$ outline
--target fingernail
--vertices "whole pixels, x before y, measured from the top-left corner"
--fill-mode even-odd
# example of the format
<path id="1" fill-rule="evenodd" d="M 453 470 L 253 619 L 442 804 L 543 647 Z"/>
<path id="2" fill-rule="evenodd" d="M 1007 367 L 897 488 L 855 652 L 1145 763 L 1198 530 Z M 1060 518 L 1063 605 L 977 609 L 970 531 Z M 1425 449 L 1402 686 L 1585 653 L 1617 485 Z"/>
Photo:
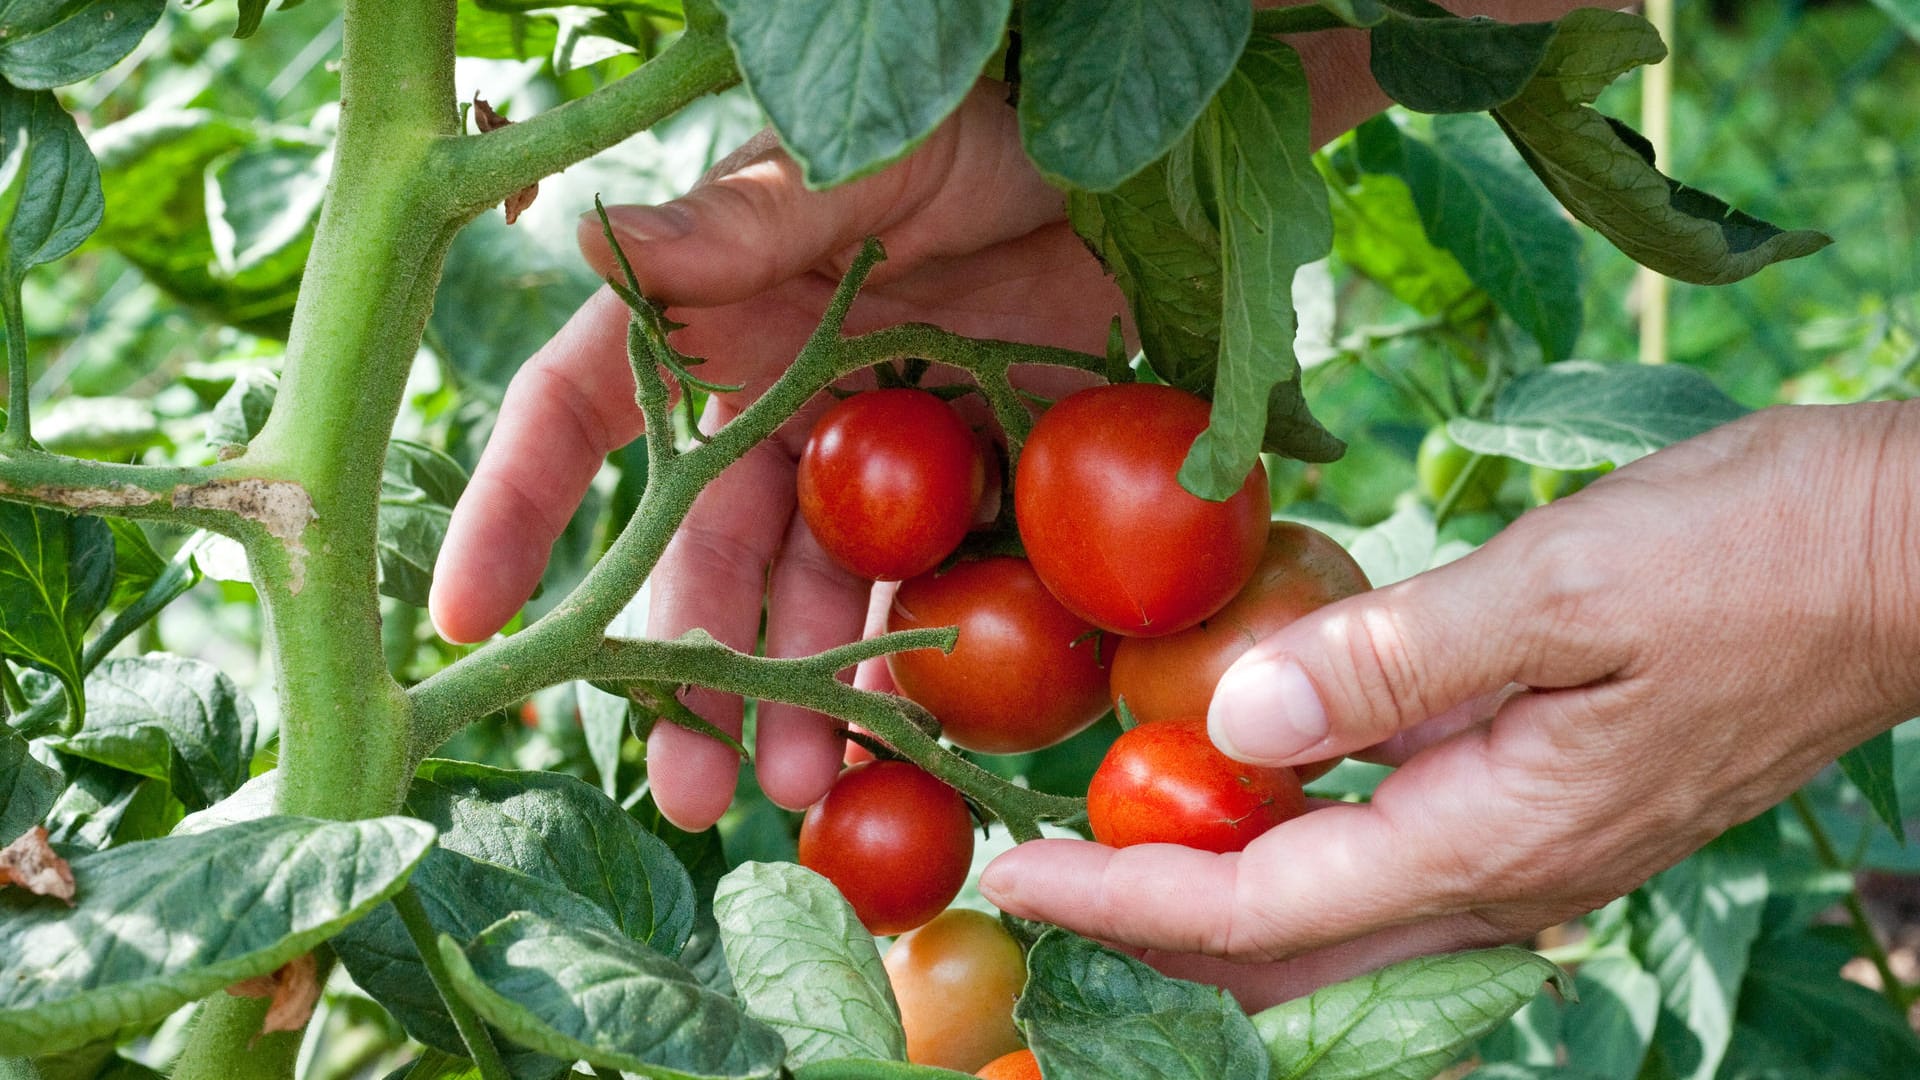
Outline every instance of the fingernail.
<path id="1" fill-rule="evenodd" d="M 676 203 L 671 202 L 655 206 L 640 206 L 632 205 L 607 208 L 608 217 L 616 233 L 623 239 L 638 242 L 657 242 L 682 238 L 692 231 L 693 223 L 691 215 Z M 597 214 L 590 213 L 584 216 L 597 224 Z"/>
<path id="2" fill-rule="evenodd" d="M 983 896 L 997 906 L 1004 907 L 1003 901 L 1010 900 L 1014 889 L 1015 875 L 1012 870 L 1003 867 L 996 860 L 982 872 L 978 885 Z"/>
<path id="3" fill-rule="evenodd" d="M 1284 765 L 1325 740 L 1329 731 L 1328 715 L 1309 677 L 1297 663 L 1288 660 L 1237 664 L 1231 667 L 1217 686 L 1209 712 L 1209 735 L 1217 746 L 1231 758 L 1253 764 Z"/>

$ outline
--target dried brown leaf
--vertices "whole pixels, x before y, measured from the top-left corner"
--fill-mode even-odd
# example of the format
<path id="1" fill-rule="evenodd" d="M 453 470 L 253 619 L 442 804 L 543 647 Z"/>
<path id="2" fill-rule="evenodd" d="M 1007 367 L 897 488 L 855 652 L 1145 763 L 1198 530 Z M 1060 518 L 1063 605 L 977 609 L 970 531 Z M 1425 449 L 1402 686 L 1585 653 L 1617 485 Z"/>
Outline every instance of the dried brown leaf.
<path id="1" fill-rule="evenodd" d="M 21 887 L 36 895 L 53 896 L 72 906 L 75 893 L 74 879 L 69 864 L 50 847 L 47 829 L 36 825 L 0 851 L 0 889 L 9 885 Z"/>
<path id="2" fill-rule="evenodd" d="M 305 1027 L 319 999 L 321 991 L 315 957 L 310 953 L 298 957 L 277 969 L 272 974 L 245 979 L 226 988 L 230 995 L 242 997 L 269 997 L 271 1001 L 260 1034 L 297 1031 Z"/>
<path id="3" fill-rule="evenodd" d="M 512 121 L 502 116 L 486 101 L 476 95 L 473 102 L 473 115 L 477 129 L 483 134 L 511 125 Z M 514 224 L 522 212 L 530 206 L 538 195 L 539 186 L 537 182 L 508 196 L 503 205 L 507 225 Z"/>

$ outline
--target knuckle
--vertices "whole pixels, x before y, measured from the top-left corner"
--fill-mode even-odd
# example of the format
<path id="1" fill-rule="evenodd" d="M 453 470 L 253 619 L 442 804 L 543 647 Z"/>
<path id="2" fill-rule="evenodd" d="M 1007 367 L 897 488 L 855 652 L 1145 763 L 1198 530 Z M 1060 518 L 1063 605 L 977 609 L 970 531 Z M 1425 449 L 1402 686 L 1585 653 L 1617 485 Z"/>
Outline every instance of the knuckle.
<path id="1" fill-rule="evenodd" d="M 1410 641 L 1394 610 L 1384 605 L 1359 605 L 1352 613 L 1332 624 L 1327 631 L 1335 638 L 1330 654 L 1344 659 L 1333 676 L 1332 696 L 1342 704 L 1335 707 L 1364 729 L 1354 733 L 1375 742 L 1399 729 L 1404 722 L 1427 718 L 1428 710 L 1421 671 Z"/>

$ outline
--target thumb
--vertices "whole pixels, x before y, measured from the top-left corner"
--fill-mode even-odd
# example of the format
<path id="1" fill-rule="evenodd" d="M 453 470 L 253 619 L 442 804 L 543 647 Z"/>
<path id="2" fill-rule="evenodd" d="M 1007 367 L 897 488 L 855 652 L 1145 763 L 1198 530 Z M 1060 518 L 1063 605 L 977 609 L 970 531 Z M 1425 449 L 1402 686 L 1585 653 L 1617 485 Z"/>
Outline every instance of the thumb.
<path id="1" fill-rule="evenodd" d="M 767 130 L 718 163 L 686 196 L 658 206 L 609 206 L 610 225 L 648 295 L 672 305 L 706 308 L 743 301 L 817 267 L 837 278 L 867 236 L 879 236 L 888 249 L 890 275 L 931 257 L 964 254 L 1025 234 L 1064 215 L 1064 197 L 1041 180 L 1021 150 L 1015 114 L 1004 102 L 1004 91 L 984 82 L 908 157 L 863 179 L 820 191 L 806 188 L 801 170 Z M 579 224 L 579 241 L 588 262 L 604 277 L 618 270 L 596 214 L 587 213 Z"/>
<path id="2" fill-rule="evenodd" d="M 1232 758 L 1263 765 L 1289 765 L 1348 754 L 1370 747 L 1476 699 L 1495 695 L 1516 683 L 1538 689 L 1585 685 L 1619 670 L 1625 660 L 1607 636 L 1604 620 L 1572 617 L 1577 609 L 1591 616 L 1592 591 L 1605 588 L 1604 575 L 1558 573 L 1540 549 L 1519 538 L 1494 544 L 1446 566 L 1318 610 L 1256 644 L 1223 673 L 1209 708 L 1209 731 L 1215 743 Z"/>

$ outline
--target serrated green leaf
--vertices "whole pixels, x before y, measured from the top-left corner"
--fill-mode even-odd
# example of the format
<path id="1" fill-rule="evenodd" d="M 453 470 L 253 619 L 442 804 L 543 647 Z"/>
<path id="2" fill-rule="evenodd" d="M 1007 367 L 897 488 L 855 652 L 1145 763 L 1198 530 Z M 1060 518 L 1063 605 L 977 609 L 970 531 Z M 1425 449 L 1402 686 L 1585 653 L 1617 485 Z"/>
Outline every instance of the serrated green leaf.
<path id="1" fill-rule="evenodd" d="M 1629 912 L 1633 951 L 1661 983 L 1661 1011 L 1654 1034 L 1654 1052 L 1660 1054 L 1669 1075 L 1686 1080 L 1712 1079 L 1731 1042 L 1739 990 L 1749 969 L 1750 952 L 1758 934 L 1767 897 L 1764 853 L 1748 848 L 1749 837 L 1737 828 L 1684 862 L 1657 875 L 1631 897 Z"/>
<path id="2" fill-rule="evenodd" d="M 1723 284 L 1742 279 L 1775 262 L 1810 254 L 1832 242 L 1826 235 L 1809 230 L 1786 231 L 1734 209 L 1718 199 L 1666 177 L 1655 168 L 1651 146 L 1631 129 L 1591 109 L 1588 104 L 1620 72 L 1661 59 L 1665 50 L 1652 26 L 1636 16 L 1599 9 L 1580 9 L 1565 17 L 1538 75 L 1519 97 L 1497 109 L 1494 115 L 1527 163 L 1573 216 L 1600 232 L 1631 258 L 1663 274 L 1697 284 Z"/>
<path id="3" fill-rule="evenodd" d="M 381 485 L 377 541 L 380 592 L 416 606 L 426 607 L 431 586 L 433 569 L 455 506 L 468 480 L 465 471 L 448 456 L 426 445 L 396 438 L 389 443 Z"/>
<path id="4" fill-rule="evenodd" d="M 1448 422 L 1447 432 L 1457 443 L 1477 452 L 1500 455 L 1547 468 L 1574 470 L 1622 464 L 1745 415 L 1747 410 L 1726 396 L 1698 370 L 1678 365 L 1603 365 L 1569 361 L 1517 378 L 1500 393 L 1489 420 L 1456 418 Z"/>
<path id="5" fill-rule="evenodd" d="M 1496 125 L 1476 116 L 1446 116 L 1434 120 L 1430 138 L 1417 137 L 1383 116 L 1370 121 L 1356 131 L 1355 148 L 1358 164 L 1368 172 L 1392 174 L 1407 183 L 1427 238 L 1457 258 L 1459 266 L 1524 330 L 1536 339 L 1547 362 L 1557 362 L 1572 354 L 1583 320 L 1581 239 L 1550 198 L 1536 186 Z"/>
<path id="6" fill-rule="evenodd" d="M 1850 750 L 1839 759 L 1838 764 L 1847 777 L 1863 795 L 1881 820 L 1902 844 L 1906 839 L 1894 763 L 1893 737 L 1890 729 Z"/>
<path id="7" fill-rule="evenodd" d="M 34 665 L 60 678 L 76 711 L 68 721 L 76 724 L 85 701 L 81 659 L 85 632 L 111 598 L 114 579 L 114 542 L 111 529 L 101 518 L 71 515 L 14 503 L 0 503 L 0 654 Z"/>
<path id="8" fill-rule="evenodd" d="M 1276 1075 L 1321 1080 L 1362 1077 L 1401 1080 L 1426 1080 L 1456 1059 L 1462 1051 L 1538 995 L 1544 982 L 1556 982 L 1564 991 L 1570 983 L 1565 973 L 1535 953 L 1514 947 L 1411 959 L 1258 1013 L 1252 1020 L 1266 1046 Z"/>
<path id="9" fill-rule="evenodd" d="M 282 817 L 197 834 L 123 846 L 73 859 L 77 905 L 0 890 L 0 1056 L 64 1050 L 155 1019 L 238 980 L 267 973 L 322 942 L 397 891 L 433 842 L 433 828 L 418 821 L 394 817 L 342 823 Z"/>
<path id="10" fill-rule="evenodd" d="M 39 90 L 65 85 L 101 73 L 129 54 L 158 20 L 165 8 L 165 0 L 13 0 L 1 15 L 0 76 L 22 89 Z"/>
<path id="11" fill-rule="evenodd" d="M 1241 488 L 1271 433 L 1284 441 L 1271 449 L 1310 461 L 1338 457 L 1342 445 L 1306 414 L 1293 347 L 1297 326 L 1291 287 L 1298 268 L 1323 257 L 1331 250 L 1332 230 L 1326 187 L 1312 163 L 1309 148 L 1307 83 L 1300 57 L 1284 43 L 1259 38 L 1251 42 L 1193 131 L 1196 167 L 1203 170 L 1220 238 L 1223 287 L 1220 341 L 1209 427 L 1194 442 L 1178 475 L 1183 486 L 1200 497 L 1223 501 Z M 1282 402 L 1270 412 L 1269 401 Z"/>
<path id="12" fill-rule="evenodd" d="M 1233 69 L 1251 33 L 1251 5 L 1231 0 L 1028 0 L 1022 5 L 1020 123 L 1026 151 L 1043 174 L 1066 185 L 1091 191 L 1110 191 L 1167 153 L 1193 124 Z"/>
<path id="13" fill-rule="evenodd" d="M 0 82 L 0 227 L 4 248 L 0 258 L 6 280 L 15 284 L 30 268 L 60 259 L 77 248 L 101 223 L 104 207 L 99 165 L 74 122 L 49 91 L 26 91 Z"/>
<path id="14" fill-rule="evenodd" d="M 44 821 L 61 792 L 61 776 L 56 772 L 31 756 L 29 742 L 5 725 L 0 725 L 0 847 L 8 843 L 30 828 Z"/>
<path id="15" fill-rule="evenodd" d="M 1028 956 L 1029 982 L 1014 1012 L 1047 1080 L 1090 1080 L 1121 1076 L 1146 1080 L 1215 1080 L 1222 1077 L 1262 1080 L 1269 1075 L 1269 1059 L 1252 1024 L 1230 997 L 1218 989 L 1163 976 L 1143 963 L 1060 929 L 1048 929 L 1033 946 Z"/>
<path id="16" fill-rule="evenodd" d="M 1010 7 L 1010 0 L 953 0 L 935 5 L 901 0 L 786 0 L 780 4 L 744 0 L 717 0 L 743 79 L 772 122 L 810 187 L 829 187 L 872 172 L 908 153 L 960 104 L 1000 44 Z"/>
<path id="17" fill-rule="evenodd" d="M 748 862 L 728 873 L 719 883 L 713 904 L 721 939 L 738 994 L 751 1016 L 784 1035 L 793 1066 L 848 1057 L 905 1060 L 906 1044 L 892 990 L 873 939 L 836 888 L 819 874 L 794 864 Z"/>
<path id="18" fill-rule="evenodd" d="M 224 457 L 248 444 L 264 426 L 277 396 L 278 375 L 269 369 L 256 367 L 241 371 L 209 412 L 207 441 Z"/>
<path id="19" fill-rule="evenodd" d="M 1378 85 L 1395 101 L 1417 111 L 1431 113 L 1480 112 L 1499 106 L 1519 95 L 1539 68 L 1555 35 L 1555 23 L 1507 23 L 1484 18 L 1421 18 L 1394 13 L 1371 30 L 1370 68 Z"/>
<path id="20" fill-rule="evenodd" d="M 747 1016 L 737 1003 L 704 987 L 684 968 L 613 931 L 593 926 L 565 926 L 528 913 L 516 913 L 485 931 L 463 950 L 452 938 L 442 935 L 439 945 L 458 991 L 484 1019 L 517 1042 L 565 1060 L 583 1059 L 595 1064 L 665 1078 L 771 1077 L 778 1072 L 785 1051 L 778 1033 Z"/>
<path id="21" fill-rule="evenodd" d="M 170 784 L 175 796 L 190 809 L 204 808 L 232 794 L 249 778 L 256 731 L 254 707 L 228 676 L 207 662 L 161 653 L 141 657 L 107 659 L 86 677 L 88 711 L 81 729 L 51 743 L 59 751 Z"/>

